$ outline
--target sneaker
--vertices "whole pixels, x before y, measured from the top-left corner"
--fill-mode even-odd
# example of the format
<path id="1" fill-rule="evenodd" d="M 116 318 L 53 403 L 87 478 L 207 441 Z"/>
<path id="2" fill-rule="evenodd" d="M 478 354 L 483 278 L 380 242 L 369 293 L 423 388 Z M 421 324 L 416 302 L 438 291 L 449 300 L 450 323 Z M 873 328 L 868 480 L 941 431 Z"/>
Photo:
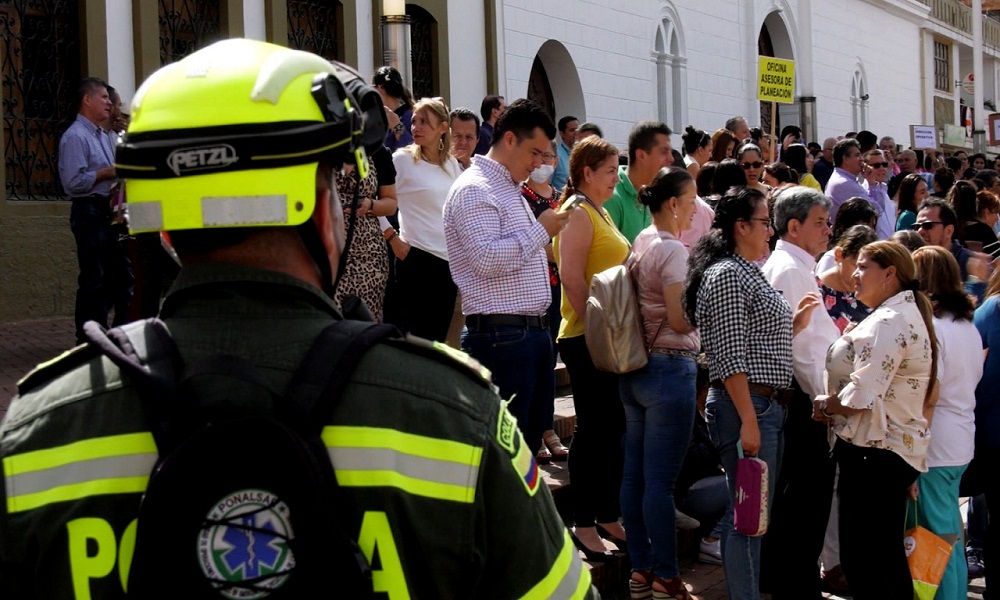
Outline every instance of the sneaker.
<path id="1" fill-rule="evenodd" d="M 675 522 L 676 528 L 683 530 L 691 530 L 699 528 L 701 524 L 698 520 L 686 514 L 675 508 Z"/>
<path id="2" fill-rule="evenodd" d="M 968 569 L 968 578 L 969 580 L 981 578 L 985 575 L 985 569 L 982 549 L 976 548 L 968 548 L 965 552 Z"/>
<path id="3" fill-rule="evenodd" d="M 721 544 L 721 540 L 717 539 L 713 542 L 708 542 L 706 539 L 702 538 L 699 545 L 699 550 L 698 561 L 705 563 L 718 565 L 722 565 Z"/>

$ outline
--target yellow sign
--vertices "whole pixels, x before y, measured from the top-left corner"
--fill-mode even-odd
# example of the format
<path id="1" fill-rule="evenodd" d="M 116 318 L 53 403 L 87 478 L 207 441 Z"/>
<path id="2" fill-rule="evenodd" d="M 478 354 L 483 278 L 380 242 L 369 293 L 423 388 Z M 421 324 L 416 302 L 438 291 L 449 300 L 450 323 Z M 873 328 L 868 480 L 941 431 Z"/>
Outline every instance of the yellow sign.
<path id="1" fill-rule="evenodd" d="M 764 56 L 760 56 L 757 82 L 758 100 L 782 103 L 794 103 L 795 66 L 794 61 Z"/>

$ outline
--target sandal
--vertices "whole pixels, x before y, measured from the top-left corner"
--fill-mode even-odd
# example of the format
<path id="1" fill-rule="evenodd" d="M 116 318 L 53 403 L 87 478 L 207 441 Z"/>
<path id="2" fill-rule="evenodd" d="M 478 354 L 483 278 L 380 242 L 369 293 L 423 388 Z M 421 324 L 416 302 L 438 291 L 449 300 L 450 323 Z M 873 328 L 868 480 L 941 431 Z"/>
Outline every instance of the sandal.
<path id="1" fill-rule="evenodd" d="M 629 582 L 629 588 L 630 600 L 652 600 L 653 594 L 651 584 L 655 577 L 652 571 L 648 570 L 633 570 Z"/>
<path id="2" fill-rule="evenodd" d="M 552 460 L 560 461 L 567 460 L 569 452 L 569 448 L 563 445 L 559 437 L 555 432 L 550 430 L 547 434 L 543 436 L 543 441 L 544 445 L 551 453 Z"/>
<path id="3" fill-rule="evenodd" d="M 537 464 L 549 464 L 552 459 L 552 455 L 548 448 L 543 444 L 536 454 L 536 460 Z"/>
<path id="4" fill-rule="evenodd" d="M 652 600 L 693 600 L 680 576 L 671 579 L 667 579 L 659 577 L 654 577 L 651 584 Z M 660 587 L 663 589 L 656 589 L 655 585 Z"/>

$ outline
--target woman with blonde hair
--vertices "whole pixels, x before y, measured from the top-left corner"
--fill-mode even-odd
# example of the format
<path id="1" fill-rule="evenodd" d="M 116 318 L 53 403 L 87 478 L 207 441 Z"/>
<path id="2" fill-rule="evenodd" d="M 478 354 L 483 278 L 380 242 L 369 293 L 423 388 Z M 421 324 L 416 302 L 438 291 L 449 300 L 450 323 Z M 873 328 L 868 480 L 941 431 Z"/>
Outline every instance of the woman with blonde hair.
<path id="1" fill-rule="evenodd" d="M 562 203 L 579 201 L 565 228 L 555 239 L 554 246 L 562 283 L 561 314 L 563 319 L 558 336 L 558 349 L 570 375 L 577 420 L 568 466 L 573 482 L 570 491 L 574 524 L 573 539 L 589 560 L 608 560 L 614 557 L 601 538 L 602 534 L 624 544 L 625 532 L 619 522 L 621 514 L 619 495 L 622 480 L 623 458 L 622 442 L 625 424 L 624 410 L 619 394 L 619 376 L 596 369 L 584 339 L 584 318 L 591 279 L 595 274 L 624 262 L 629 253 L 629 243 L 617 229 L 602 206 L 612 195 L 618 180 L 618 150 L 600 137 L 591 136 L 575 144 L 569 160 L 570 178 L 563 192 Z"/>
<path id="2" fill-rule="evenodd" d="M 928 425 L 927 410 L 933 403 L 938 354 L 931 301 L 919 289 L 914 263 L 907 248 L 896 242 L 878 241 L 861 248 L 854 276 L 857 300 L 872 308 L 871 315 L 832 344 L 827 354 L 828 394 L 815 398 L 813 419 L 832 423 L 837 438 L 833 454 L 840 468 L 838 487 L 841 564 L 856 600 L 913 599 L 912 581 L 900 537 L 908 496 L 920 472 L 927 471 Z"/>
<path id="3" fill-rule="evenodd" d="M 956 540 L 938 592 L 940 598 L 964 598 L 967 593 L 967 563 L 964 555 L 963 524 L 959 509 L 959 483 L 974 455 L 976 387 L 983 374 L 983 351 L 982 340 L 972 320 L 974 307 L 961 282 L 958 263 L 949 250 L 938 246 L 923 246 L 912 253 L 922 291 L 930 296 L 934 311 L 933 324 L 939 348 L 938 375 L 939 394 L 936 403 L 924 412 L 931 424 L 931 437 L 927 455 L 928 471 L 920 474 L 917 481 L 919 491 L 915 511 L 919 524 L 939 535 L 955 534 Z"/>
<path id="4" fill-rule="evenodd" d="M 403 299 L 403 322 L 397 324 L 405 331 L 430 340 L 445 342 L 454 311 L 457 290 L 450 273 L 442 216 L 444 202 L 452 184 L 461 172 L 458 162 L 450 153 L 450 131 L 447 105 L 439 98 L 423 98 L 414 106 L 411 127 L 414 143 L 393 153 L 393 163 L 397 172 L 396 183 L 400 229 L 399 236 L 391 236 L 390 243 L 397 260 L 397 281 L 399 297 Z"/>

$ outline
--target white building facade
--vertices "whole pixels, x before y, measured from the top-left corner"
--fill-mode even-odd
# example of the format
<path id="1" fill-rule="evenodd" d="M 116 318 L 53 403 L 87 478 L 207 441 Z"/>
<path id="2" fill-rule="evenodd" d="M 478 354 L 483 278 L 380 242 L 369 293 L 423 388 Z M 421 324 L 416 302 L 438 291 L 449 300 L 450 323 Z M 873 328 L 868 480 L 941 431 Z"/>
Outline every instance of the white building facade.
<path id="1" fill-rule="evenodd" d="M 778 104 L 775 125 L 800 124 L 811 141 L 865 129 L 909 147 L 911 125 L 930 125 L 952 136 L 946 148 L 972 147 L 972 129 L 983 129 L 1000 93 L 1000 19 L 982 18 L 980 35 L 972 35 L 978 21 L 963 0 L 410 0 L 403 3 L 410 19 L 414 94 L 444 97 L 452 107 L 465 106 L 477 111 L 485 94 L 536 98 L 556 119 L 568 115 L 599 124 L 609 140 L 623 148 L 632 124 L 643 119 L 662 119 L 678 133 L 688 124 L 712 132 L 736 114 L 766 128 L 772 121 L 770 105 L 757 100 L 757 59 L 762 54 L 795 61 L 795 104 Z M 72 314 L 76 272 L 74 245 L 68 226 L 69 206 L 55 176 L 57 138 L 75 116 L 73 93 L 80 76 L 99 76 L 119 89 L 127 107 L 139 84 L 156 69 L 220 38 L 249 37 L 309 50 L 353 65 L 366 77 L 384 62 L 380 24 L 387 0 L 66 0 L 56 3 L 0 2 L 0 67 L 2 74 L 4 168 L 0 180 L 7 195 L 0 205 L 0 321 Z M 973 72 L 980 53 L 983 68 L 974 74 L 975 95 L 961 85 Z M 984 106 L 970 113 L 978 94 Z"/>

